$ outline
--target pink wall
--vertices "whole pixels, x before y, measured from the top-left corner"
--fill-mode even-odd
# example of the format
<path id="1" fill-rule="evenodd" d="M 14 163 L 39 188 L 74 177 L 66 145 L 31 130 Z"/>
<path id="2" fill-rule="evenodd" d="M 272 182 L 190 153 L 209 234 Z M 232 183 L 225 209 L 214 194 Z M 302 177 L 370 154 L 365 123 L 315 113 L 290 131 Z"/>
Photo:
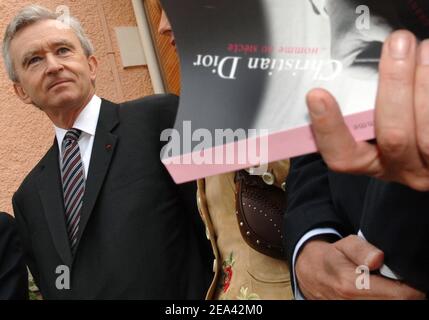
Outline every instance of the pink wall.
<path id="1" fill-rule="evenodd" d="M 119 51 L 116 40 L 114 28 L 118 26 L 136 26 L 133 9 L 130 0 L 66 0 L 59 1 L 50 0 L 41 0 L 36 3 L 54 10 L 57 6 L 62 5 L 68 6 L 72 15 L 78 18 L 82 23 L 96 50 L 96 55 L 99 60 L 99 70 L 97 82 L 97 94 L 102 97 L 117 102 L 133 99 L 153 93 L 148 71 L 146 67 L 137 67 L 126 70 L 122 68 Z M 34 166 L 52 144 L 54 136 L 53 127 L 44 114 L 33 106 L 23 104 L 14 94 L 11 83 L 7 76 L 2 62 L 0 68 L 0 211 L 6 211 L 12 214 L 11 197 L 25 176 Z M 7 24 L 19 9 L 34 2 L 13 0 L 6 1 L 0 0 L 0 32 L 2 38 Z"/>

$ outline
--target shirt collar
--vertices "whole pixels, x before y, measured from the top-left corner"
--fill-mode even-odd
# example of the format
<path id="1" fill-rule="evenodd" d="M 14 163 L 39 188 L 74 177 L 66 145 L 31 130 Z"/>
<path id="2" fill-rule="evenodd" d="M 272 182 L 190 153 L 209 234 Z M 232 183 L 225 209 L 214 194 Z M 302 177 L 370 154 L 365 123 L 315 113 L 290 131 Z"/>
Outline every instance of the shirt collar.
<path id="1" fill-rule="evenodd" d="M 101 100 L 98 96 L 94 95 L 90 101 L 80 113 L 75 121 L 72 127 L 82 131 L 82 134 L 87 134 L 91 136 L 95 135 L 97 125 L 101 106 Z M 55 132 L 57 140 L 60 150 L 64 137 L 68 130 L 63 129 L 58 127 L 54 125 Z"/>

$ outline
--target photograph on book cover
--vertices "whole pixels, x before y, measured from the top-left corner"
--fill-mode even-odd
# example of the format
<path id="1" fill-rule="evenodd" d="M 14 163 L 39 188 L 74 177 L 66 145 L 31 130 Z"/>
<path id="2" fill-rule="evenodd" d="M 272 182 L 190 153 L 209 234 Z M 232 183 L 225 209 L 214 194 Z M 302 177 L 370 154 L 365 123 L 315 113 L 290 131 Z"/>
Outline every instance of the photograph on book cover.
<path id="1" fill-rule="evenodd" d="M 163 149 L 162 160 L 177 183 L 257 165 L 317 151 L 311 131 L 305 97 L 310 89 L 319 87 L 329 90 L 337 99 L 351 131 L 357 140 L 368 140 L 374 138 L 373 115 L 378 79 L 378 65 L 383 42 L 394 29 L 407 28 L 422 38 L 427 35 L 429 28 L 429 3 L 422 0 L 342 0 L 247 0 L 244 6 L 242 1 L 218 0 L 162 0 L 175 34 L 182 72 L 180 102 L 174 130 L 164 132 L 161 138 L 169 142 Z"/>
<path id="2" fill-rule="evenodd" d="M 159 0 L 139 0 L 143 2 L 144 11 L 155 51 L 162 80 L 164 86 L 165 92 L 178 95 L 180 92 L 180 71 L 178 58 L 174 46 L 171 45 L 169 38 L 162 35 L 159 29 L 162 10 Z"/>

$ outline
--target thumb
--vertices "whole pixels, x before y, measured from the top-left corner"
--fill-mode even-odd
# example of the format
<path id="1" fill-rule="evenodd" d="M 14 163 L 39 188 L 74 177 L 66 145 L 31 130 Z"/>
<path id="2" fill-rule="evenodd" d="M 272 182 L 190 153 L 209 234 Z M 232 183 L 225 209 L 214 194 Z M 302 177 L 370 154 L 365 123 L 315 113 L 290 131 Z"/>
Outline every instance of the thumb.
<path id="1" fill-rule="evenodd" d="M 334 171 L 340 172 L 373 175 L 379 174 L 382 170 L 377 147 L 366 142 L 357 142 L 350 131 L 345 119 L 337 102 L 333 96 L 325 90 L 321 89 L 314 89 L 307 94 L 307 103 L 312 124 L 312 130 L 316 144 L 320 153 L 330 169 Z"/>
<path id="2" fill-rule="evenodd" d="M 368 267 L 371 271 L 376 270 L 381 268 L 384 262 L 384 254 L 381 250 L 377 249 L 374 246 L 375 250 L 370 251 L 367 255 L 364 262 L 364 265 L 368 266 Z"/>
<path id="3" fill-rule="evenodd" d="M 336 248 L 357 266 L 364 265 L 368 267 L 371 271 L 379 269 L 383 265 L 384 259 L 384 253 L 379 249 L 374 246 L 365 240 L 357 236 L 353 235 L 336 242 L 335 244 Z"/>

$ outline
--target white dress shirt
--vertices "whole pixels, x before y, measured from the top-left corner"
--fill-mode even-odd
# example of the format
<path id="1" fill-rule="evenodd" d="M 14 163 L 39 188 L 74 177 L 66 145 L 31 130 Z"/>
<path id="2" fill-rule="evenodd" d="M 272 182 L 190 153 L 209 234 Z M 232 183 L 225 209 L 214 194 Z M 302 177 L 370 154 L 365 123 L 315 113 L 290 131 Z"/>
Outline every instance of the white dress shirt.
<path id="1" fill-rule="evenodd" d="M 90 101 L 81 112 L 78 116 L 75 122 L 72 127 L 78 129 L 82 131 L 81 135 L 78 141 L 79 146 L 83 163 L 85 175 L 85 179 L 87 178 L 95 135 L 101 106 L 101 100 L 98 96 L 94 95 Z M 54 126 L 59 149 L 59 159 L 60 167 L 62 167 L 62 143 L 65 136 L 68 130 L 67 130 Z"/>

